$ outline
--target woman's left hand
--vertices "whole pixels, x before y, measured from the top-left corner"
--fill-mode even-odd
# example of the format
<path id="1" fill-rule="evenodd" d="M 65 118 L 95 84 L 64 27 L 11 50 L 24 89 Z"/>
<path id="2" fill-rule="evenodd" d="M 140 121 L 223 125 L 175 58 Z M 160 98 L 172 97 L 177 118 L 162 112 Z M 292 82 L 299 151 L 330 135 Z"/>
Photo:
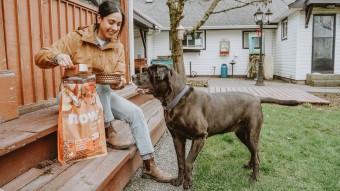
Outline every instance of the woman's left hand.
<path id="1" fill-rule="evenodd" d="M 149 90 L 150 89 L 147 89 L 137 88 L 135 91 L 140 94 L 145 94 L 150 93 Z"/>
<path id="2" fill-rule="evenodd" d="M 110 84 L 110 88 L 114 90 L 119 90 L 124 88 L 126 84 L 126 80 L 124 76 L 121 76 L 121 79 L 120 84 Z"/>

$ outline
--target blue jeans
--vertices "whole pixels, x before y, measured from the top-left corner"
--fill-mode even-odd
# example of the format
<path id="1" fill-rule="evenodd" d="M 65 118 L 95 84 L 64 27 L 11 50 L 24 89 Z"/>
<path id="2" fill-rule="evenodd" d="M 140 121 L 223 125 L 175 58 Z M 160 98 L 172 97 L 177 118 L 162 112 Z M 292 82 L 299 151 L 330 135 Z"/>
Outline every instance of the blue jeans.
<path id="1" fill-rule="evenodd" d="M 96 84 L 97 93 L 103 106 L 104 112 L 104 118 L 105 122 L 109 122 L 113 120 L 113 119 L 117 119 L 122 121 L 128 123 L 131 129 L 132 134 L 136 142 L 137 147 L 141 155 L 152 154 L 154 150 L 151 140 L 149 130 L 143 113 L 141 109 L 137 106 L 131 102 L 113 93 L 108 85 L 102 85 Z"/>
<path id="2" fill-rule="evenodd" d="M 97 84 L 96 87 L 98 95 L 103 106 L 104 120 L 105 122 L 109 122 L 113 120 L 113 119 L 117 119 L 122 121 L 128 123 L 131 129 L 132 134 L 136 142 L 136 144 L 141 156 L 154 153 L 154 149 L 152 144 L 148 127 L 143 113 L 141 109 L 137 106 L 131 102 L 113 93 L 108 85 L 101 85 Z M 57 96 L 58 104 L 60 97 L 61 93 Z"/>

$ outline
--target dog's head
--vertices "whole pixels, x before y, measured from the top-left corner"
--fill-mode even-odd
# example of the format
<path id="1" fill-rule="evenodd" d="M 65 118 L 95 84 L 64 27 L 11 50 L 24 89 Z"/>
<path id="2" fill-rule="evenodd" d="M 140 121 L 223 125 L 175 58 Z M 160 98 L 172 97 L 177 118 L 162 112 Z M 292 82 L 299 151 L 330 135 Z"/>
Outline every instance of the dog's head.
<path id="1" fill-rule="evenodd" d="M 171 83 L 173 76 L 177 74 L 173 69 L 164 64 L 153 64 L 147 68 L 144 72 L 136 74 L 132 76 L 133 83 L 138 87 L 144 89 L 149 89 L 149 92 L 155 96 L 166 96 L 166 92 L 171 92 L 172 88 L 171 87 Z"/>

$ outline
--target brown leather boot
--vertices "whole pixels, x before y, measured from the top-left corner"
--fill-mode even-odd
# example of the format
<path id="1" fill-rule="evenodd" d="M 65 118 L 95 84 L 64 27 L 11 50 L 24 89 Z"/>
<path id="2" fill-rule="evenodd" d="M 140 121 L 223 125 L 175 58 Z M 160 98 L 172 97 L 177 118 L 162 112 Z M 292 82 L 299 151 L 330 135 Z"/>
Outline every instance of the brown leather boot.
<path id="1" fill-rule="evenodd" d="M 173 177 L 169 174 L 163 171 L 157 167 L 154 161 L 154 158 L 150 158 L 152 159 L 144 160 L 143 163 L 144 163 L 142 171 L 142 178 L 151 179 L 153 179 L 159 182 L 165 183 L 169 183 L 172 179 Z"/>
<path id="2" fill-rule="evenodd" d="M 120 135 L 118 135 L 114 128 L 110 126 L 111 127 L 105 128 L 105 129 L 107 145 L 112 148 L 122 150 L 128 149 L 132 146 L 132 142 L 130 140 L 122 138 Z"/>

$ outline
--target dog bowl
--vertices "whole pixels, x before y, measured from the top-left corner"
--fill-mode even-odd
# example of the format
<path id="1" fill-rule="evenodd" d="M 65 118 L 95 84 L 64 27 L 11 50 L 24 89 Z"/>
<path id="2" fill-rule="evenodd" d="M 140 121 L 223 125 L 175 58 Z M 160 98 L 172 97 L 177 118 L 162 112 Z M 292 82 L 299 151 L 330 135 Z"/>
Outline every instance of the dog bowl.
<path id="1" fill-rule="evenodd" d="M 96 83 L 99 84 L 114 84 L 119 85 L 121 81 L 121 76 L 120 74 L 112 73 L 100 73 L 96 74 Z"/>

